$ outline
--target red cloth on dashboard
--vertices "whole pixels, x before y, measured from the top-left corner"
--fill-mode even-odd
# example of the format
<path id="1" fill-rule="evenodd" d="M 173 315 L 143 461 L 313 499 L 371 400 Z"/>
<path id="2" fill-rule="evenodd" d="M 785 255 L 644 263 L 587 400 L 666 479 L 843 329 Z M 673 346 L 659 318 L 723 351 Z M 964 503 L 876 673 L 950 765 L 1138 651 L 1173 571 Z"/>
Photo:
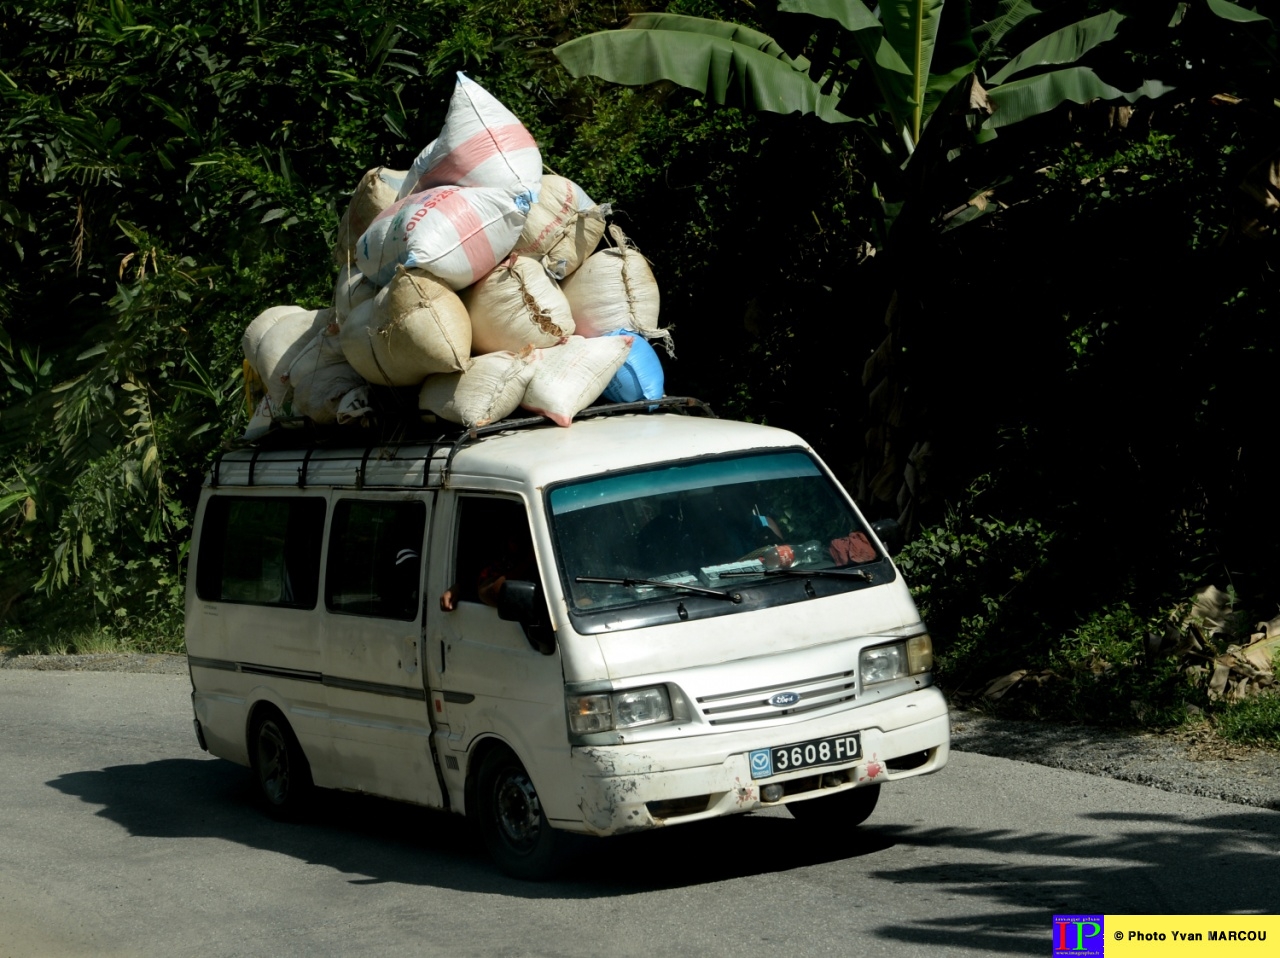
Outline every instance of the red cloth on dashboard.
<path id="1" fill-rule="evenodd" d="M 863 533 L 855 531 L 843 538 L 832 540 L 829 547 L 829 552 L 837 566 L 862 563 L 874 560 L 877 556 L 875 549 Z"/>

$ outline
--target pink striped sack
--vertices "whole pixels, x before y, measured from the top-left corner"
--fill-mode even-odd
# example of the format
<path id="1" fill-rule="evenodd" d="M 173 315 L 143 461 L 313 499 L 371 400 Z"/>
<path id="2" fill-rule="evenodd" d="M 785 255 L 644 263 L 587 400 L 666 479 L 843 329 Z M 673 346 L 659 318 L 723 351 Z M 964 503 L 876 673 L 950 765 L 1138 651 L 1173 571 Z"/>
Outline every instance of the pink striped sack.
<path id="1" fill-rule="evenodd" d="M 385 209 L 358 240 L 355 251 L 357 268 L 378 286 L 388 285 L 398 265 L 426 270 L 456 291 L 473 284 L 506 258 L 518 239 L 529 207 L 522 199 L 500 189 L 449 186 L 413 194 Z"/>
<path id="2" fill-rule="evenodd" d="M 494 97 L 462 73 L 458 73 L 458 80 L 440 136 L 425 148 L 413 164 L 401 188 L 400 197 L 434 187 L 452 185 L 505 189 L 514 194 L 526 194 L 530 203 L 537 201 L 542 173 L 542 160 L 536 142 L 521 122 Z"/>

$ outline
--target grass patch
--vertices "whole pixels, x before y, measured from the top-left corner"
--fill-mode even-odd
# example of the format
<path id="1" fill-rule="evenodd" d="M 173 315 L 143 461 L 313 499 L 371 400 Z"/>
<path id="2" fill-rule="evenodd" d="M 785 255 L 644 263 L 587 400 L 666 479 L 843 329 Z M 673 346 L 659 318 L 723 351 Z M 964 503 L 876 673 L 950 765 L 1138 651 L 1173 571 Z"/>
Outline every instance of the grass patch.
<path id="1" fill-rule="evenodd" d="M 0 645 L 17 654 L 47 654 L 51 655 L 90 654 L 177 653 L 186 652 L 182 631 L 127 634 L 111 629 L 101 629 L 69 631 L 42 631 L 7 629 L 0 633 Z"/>
<path id="2" fill-rule="evenodd" d="M 1280 692 L 1266 692 L 1247 699 L 1227 705 L 1218 716 L 1217 725 L 1220 734 L 1228 740 L 1245 744 L 1257 744 L 1275 747 L 1280 746 Z"/>

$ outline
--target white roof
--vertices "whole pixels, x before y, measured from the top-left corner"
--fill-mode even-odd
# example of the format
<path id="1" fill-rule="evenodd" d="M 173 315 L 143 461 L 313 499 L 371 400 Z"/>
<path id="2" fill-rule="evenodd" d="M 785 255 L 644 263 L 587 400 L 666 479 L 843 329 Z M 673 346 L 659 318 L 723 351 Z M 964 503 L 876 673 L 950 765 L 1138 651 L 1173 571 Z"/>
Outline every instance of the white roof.
<path id="1" fill-rule="evenodd" d="M 777 447 L 809 447 L 799 436 L 785 430 L 734 421 L 671 414 L 641 415 L 627 414 L 575 421 L 569 428 L 547 426 L 486 435 L 457 449 L 447 470 L 456 482 L 467 478 L 507 480 L 539 488 L 556 482 L 684 458 Z M 221 486 L 329 486 L 408 487 L 439 486 L 441 471 L 454 449 L 453 443 L 375 447 L 371 449 L 326 447 L 259 450 L 243 449 L 225 454 L 211 474 L 213 484 Z"/>
<path id="2" fill-rule="evenodd" d="M 727 420 L 677 415 L 622 415 L 574 422 L 570 427 L 539 428 L 488 437 L 461 450 L 455 458 L 451 470 L 455 476 L 469 475 L 515 479 L 539 487 L 564 480 L 678 459 L 771 447 L 809 446 L 793 433 L 770 427 Z"/>

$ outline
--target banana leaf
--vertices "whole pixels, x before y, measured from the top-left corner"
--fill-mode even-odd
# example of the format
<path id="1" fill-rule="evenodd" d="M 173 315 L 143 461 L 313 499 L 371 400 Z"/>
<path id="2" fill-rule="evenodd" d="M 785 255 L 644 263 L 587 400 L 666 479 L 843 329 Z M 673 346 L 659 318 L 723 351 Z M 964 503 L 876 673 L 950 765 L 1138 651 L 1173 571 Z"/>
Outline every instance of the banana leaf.
<path id="1" fill-rule="evenodd" d="M 623 85 L 640 86 L 663 80 L 691 89 L 722 105 L 743 107 L 782 114 L 813 114 L 830 123 L 848 122 L 852 119 L 837 110 L 841 89 L 825 94 L 791 58 L 784 59 L 723 36 L 725 24 L 718 21 L 704 21 L 710 25 L 705 32 L 688 29 L 627 29 L 588 34 L 556 47 L 553 52 L 572 76 L 592 75 Z"/>
<path id="2" fill-rule="evenodd" d="M 865 58 L 876 64 L 881 70 L 908 75 L 910 71 L 906 63 L 885 36 L 881 22 L 861 0 L 779 0 L 778 11 L 783 12 L 805 14 L 835 21 L 853 36 Z"/>
<path id="3" fill-rule="evenodd" d="M 666 30 L 718 37 L 749 47 L 793 65 L 804 73 L 808 68 L 808 61 L 803 58 L 793 58 L 771 37 L 761 32 L 734 22 L 713 20 L 692 16 L 663 13 L 637 13 L 629 21 L 624 29 L 655 30 Z"/>
<path id="4" fill-rule="evenodd" d="M 1016 80 L 989 89 L 986 94 L 997 109 L 984 125 L 984 131 L 997 129 L 1051 111 L 1065 102 L 1085 103 L 1095 99 L 1111 100 L 1122 99 L 1130 104 L 1143 97 L 1156 98 L 1175 88 L 1156 80 L 1147 80 L 1135 91 L 1122 91 L 1106 83 L 1087 67 L 1071 67 L 1064 69 Z"/>
<path id="5" fill-rule="evenodd" d="M 988 21 L 973 28 L 974 38 L 982 40 L 982 46 L 979 51 L 979 60 L 985 60 L 993 54 L 1007 33 L 1028 18 L 1041 13 L 1030 0 L 1002 0 L 999 14 Z"/>
<path id="6" fill-rule="evenodd" d="M 859 0 L 779 0 L 778 5 L 779 12 L 803 14 L 834 20 L 851 33 L 856 33 L 863 30 L 881 30 L 881 22 L 869 8 Z"/>
<path id="7" fill-rule="evenodd" d="M 1076 22 L 1051 33 L 1033 43 L 1015 56 L 1002 68 L 988 79 L 991 84 L 1003 83 L 1022 71 L 1038 66 L 1074 63 L 1094 47 L 1115 37 L 1118 25 L 1125 17 L 1114 11 L 1108 12 Z"/>
<path id="8" fill-rule="evenodd" d="M 884 79 L 889 95 L 889 108 L 899 126 L 904 127 L 911 144 L 918 142 L 926 115 L 925 98 L 945 0 L 885 0 L 880 7 L 885 36 L 907 65 L 910 74 L 903 76 L 888 74 Z"/>
<path id="9" fill-rule="evenodd" d="M 1238 23 L 1261 22 L 1271 22 L 1267 17 L 1251 10 L 1246 9 L 1228 0 L 1207 0 L 1207 5 L 1212 12 L 1221 18 Z"/>

